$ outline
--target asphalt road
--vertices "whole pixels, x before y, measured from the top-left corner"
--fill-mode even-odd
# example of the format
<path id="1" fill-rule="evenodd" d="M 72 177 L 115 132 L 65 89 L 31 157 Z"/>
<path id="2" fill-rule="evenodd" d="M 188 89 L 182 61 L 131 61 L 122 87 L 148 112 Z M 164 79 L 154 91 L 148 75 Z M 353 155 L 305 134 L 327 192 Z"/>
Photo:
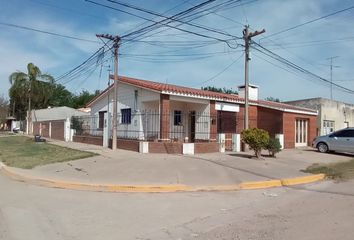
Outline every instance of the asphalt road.
<path id="1" fill-rule="evenodd" d="M 341 183 L 325 182 L 294 188 L 278 188 L 263 190 L 259 190 L 217 193 L 206 192 L 194 193 L 152 194 L 87 192 L 44 188 L 10 180 L 0 174 L 0 239 L 13 240 L 45 240 L 105 239 L 152 239 L 174 239 L 178 240 L 191 239 L 218 239 L 253 240 L 260 239 L 264 240 L 303 239 L 335 239 L 350 240 L 354 239 L 354 181 Z"/>

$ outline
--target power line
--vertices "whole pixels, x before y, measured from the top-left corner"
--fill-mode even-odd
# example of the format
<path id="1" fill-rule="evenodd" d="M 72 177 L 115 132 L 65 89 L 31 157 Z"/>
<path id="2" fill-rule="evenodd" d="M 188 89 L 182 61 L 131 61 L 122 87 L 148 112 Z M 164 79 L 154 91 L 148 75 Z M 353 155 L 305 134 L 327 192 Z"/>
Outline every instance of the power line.
<path id="1" fill-rule="evenodd" d="M 312 23 L 329 17 L 335 15 L 349 10 L 354 9 L 354 6 L 350 6 L 350 7 L 340 10 L 331 13 L 308 21 L 294 26 L 277 32 L 267 36 L 266 36 L 261 39 L 265 39 L 273 36 L 278 35 L 285 32 L 301 27 Z"/>
<path id="2" fill-rule="evenodd" d="M 13 24 L 12 23 L 0 22 L 0 25 L 16 28 L 21 29 L 37 32 L 54 36 L 59 36 L 57 37 L 65 38 L 82 41 L 94 43 L 98 43 L 100 42 L 92 40 L 80 38 L 72 36 L 61 34 L 47 31 L 33 28 L 25 26 Z"/>
<path id="3" fill-rule="evenodd" d="M 223 69 L 219 72 L 210 78 L 200 83 L 199 85 L 204 84 L 213 80 L 229 69 L 229 68 L 242 58 L 244 55 L 244 53 L 242 53 L 242 54 L 228 65 Z"/>
<path id="4" fill-rule="evenodd" d="M 251 47 L 254 49 L 275 60 L 283 64 L 287 67 L 310 77 L 318 80 L 327 84 L 331 84 L 330 80 L 324 78 L 308 70 L 303 68 L 300 66 L 288 60 L 269 50 L 257 43 L 253 41 L 251 42 L 255 45 L 257 45 L 257 47 Z M 345 87 L 335 83 L 332 83 L 332 85 L 338 89 L 351 94 L 354 94 L 354 90 Z"/>
<path id="5" fill-rule="evenodd" d="M 106 0 L 106 1 L 119 5 L 133 9 L 139 11 L 153 15 L 159 17 L 166 19 L 169 18 L 165 16 L 156 12 L 145 9 L 129 4 L 123 3 L 113 0 Z M 208 27 L 198 24 L 191 23 L 189 22 L 185 22 L 181 20 L 172 18 L 175 21 L 184 24 L 198 28 L 209 31 L 212 31 L 219 34 L 235 37 L 233 35 L 229 34 L 226 32 L 222 32 L 217 29 L 212 28 Z M 154 21 L 153 19 L 152 21 Z"/>
<path id="6" fill-rule="evenodd" d="M 154 24 L 158 24 L 167 27 L 175 29 L 184 32 L 201 37 L 217 40 L 222 42 L 226 42 L 225 40 L 220 38 L 207 35 L 191 31 L 174 26 L 167 24 L 169 23 L 165 23 L 162 21 L 156 21 L 152 19 L 149 19 L 133 13 L 131 13 L 127 11 L 116 8 L 103 4 L 90 0 L 84 0 L 86 1 L 100 6 L 114 10 L 128 14 L 145 20 L 153 22 Z M 164 17 L 163 15 L 152 13 L 154 12 L 147 11 L 140 8 L 134 7 L 129 7 L 136 10 L 155 15 L 156 16 L 162 17 L 166 18 L 163 20 L 170 20 L 180 22 L 183 24 L 187 24 L 191 26 L 196 27 L 216 33 L 222 34 L 228 36 L 232 36 L 232 35 L 225 33 L 212 29 L 197 25 L 186 22 L 183 22 L 175 18 L 168 17 Z M 132 33 L 122 36 L 122 40 L 128 36 L 132 35 Z M 210 0 L 207 2 L 211 2 L 216 0 Z M 142 30 L 138 30 L 136 31 L 140 31 Z"/>

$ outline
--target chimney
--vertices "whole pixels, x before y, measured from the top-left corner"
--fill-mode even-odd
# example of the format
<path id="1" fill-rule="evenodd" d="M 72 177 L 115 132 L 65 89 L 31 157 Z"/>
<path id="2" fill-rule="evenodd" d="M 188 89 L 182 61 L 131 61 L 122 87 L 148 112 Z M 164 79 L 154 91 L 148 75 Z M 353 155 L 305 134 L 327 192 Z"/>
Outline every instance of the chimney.
<path id="1" fill-rule="evenodd" d="M 259 88 L 258 86 L 249 84 L 249 100 L 258 100 L 258 88 Z M 238 86 L 239 97 L 244 98 L 245 98 L 245 85 L 242 85 Z"/>

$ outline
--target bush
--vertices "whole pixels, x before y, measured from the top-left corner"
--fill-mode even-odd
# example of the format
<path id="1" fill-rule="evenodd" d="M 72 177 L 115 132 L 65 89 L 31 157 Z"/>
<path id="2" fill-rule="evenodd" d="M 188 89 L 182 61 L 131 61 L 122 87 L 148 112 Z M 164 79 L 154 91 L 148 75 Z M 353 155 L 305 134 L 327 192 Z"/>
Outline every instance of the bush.
<path id="1" fill-rule="evenodd" d="M 81 135 L 83 133 L 83 129 L 82 124 L 83 124 L 82 120 L 81 120 L 77 117 L 73 116 L 71 119 L 71 128 L 75 130 L 76 130 L 76 134 L 79 135 Z"/>
<path id="2" fill-rule="evenodd" d="M 269 141 L 269 136 L 268 132 L 262 129 L 255 128 L 251 128 L 249 129 L 243 130 L 241 133 L 241 138 L 244 143 L 248 144 L 250 148 L 254 151 L 256 157 L 259 158 L 261 155 L 261 150 L 266 148 L 267 145 Z"/>
<path id="3" fill-rule="evenodd" d="M 270 156 L 275 157 L 276 153 L 280 152 L 281 151 L 281 147 L 282 147 L 279 141 L 279 139 L 274 138 L 270 138 L 267 145 L 266 144 L 266 148 L 268 151 Z"/>

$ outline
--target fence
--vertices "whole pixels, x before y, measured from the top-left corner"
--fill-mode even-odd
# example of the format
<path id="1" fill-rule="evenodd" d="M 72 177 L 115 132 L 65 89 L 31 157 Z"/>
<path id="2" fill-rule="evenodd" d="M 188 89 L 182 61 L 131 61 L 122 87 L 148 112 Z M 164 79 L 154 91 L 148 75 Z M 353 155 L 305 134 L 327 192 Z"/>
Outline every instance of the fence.
<path id="1" fill-rule="evenodd" d="M 117 137 L 124 139 L 133 139 L 145 141 L 155 141 L 159 139 L 168 139 L 172 142 L 208 142 L 216 137 L 216 133 L 225 130 L 228 125 L 233 125 L 227 130 L 236 134 L 236 116 L 228 114 L 225 118 L 224 114 L 212 115 L 201 112 L 189 111 L 191 112 L 174 111 L 162 114 L 158 111 L 153 110 L 139 111 L 134 112 L 129 109 L 123 110 L 117 116 Z M 73 117 L 71 121 L 71 128 L 75 130 L 75 135 L 81 135 L 102 136 L 105 125 L 112 126 L 112 118 L 108 117 L 105 124 L 104 114 L 102 112 L 94 116 L 87 116 Z M 223 124 L 218 127 L 218 123 Z"/>

